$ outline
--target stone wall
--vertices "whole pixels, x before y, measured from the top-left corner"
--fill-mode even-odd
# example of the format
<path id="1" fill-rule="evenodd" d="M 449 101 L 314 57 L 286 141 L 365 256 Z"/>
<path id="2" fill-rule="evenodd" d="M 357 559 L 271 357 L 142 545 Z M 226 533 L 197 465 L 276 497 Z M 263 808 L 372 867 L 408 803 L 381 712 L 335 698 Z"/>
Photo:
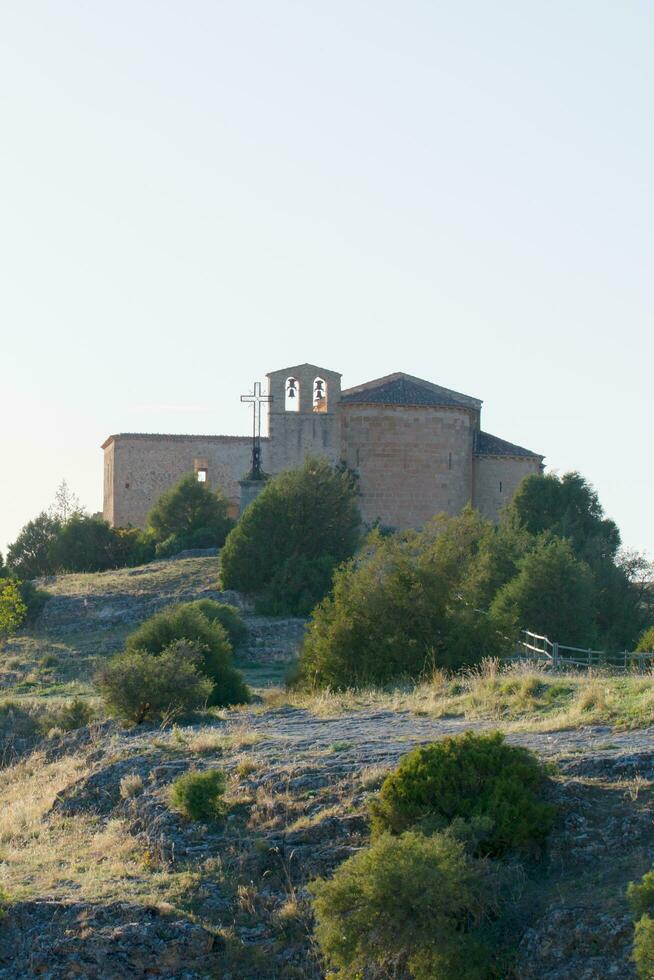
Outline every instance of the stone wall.
<path id="1" fill-rule="evenodd" d="M 494 521 L 498 521 L 503 507 L 510 502 L 521 481 L 528 475 L 541 472 L 540 460 L 533 458 L 483 455 L 475 455 L 473 465 L 473 505 L 486 517 Z"/>
<path id="2" fill-rule="evenodd" d="M 438 513 L 457 514 L 472 498 L 472 451 L 475 415 L 464 408 L 359 404 L 343 404 L 341 410 L 342 458 L 360 475 L 361 507 L 365 522 L 380 520 L 382 524 L 397 527 L 419 527 Z"/>
<path id="3" fill-rule="evenodd" d="M 249 469 L 251 461 L 251 441 L 249 437 L 158 435 L 125 434 L 111 437 L 105 444 L 105 477 L 104 518 L 116 526 L 128 526 L 143 527 L 150 509 L 165 490 L 173 486 L 187 473 L 206 468 L 208 487 L 221 487 L 230 502 L 230 513 L 237 517 L 240 499 L 239 481 Z M 266 469 L 267 440 L 262 438 L 263 465 Z"/>

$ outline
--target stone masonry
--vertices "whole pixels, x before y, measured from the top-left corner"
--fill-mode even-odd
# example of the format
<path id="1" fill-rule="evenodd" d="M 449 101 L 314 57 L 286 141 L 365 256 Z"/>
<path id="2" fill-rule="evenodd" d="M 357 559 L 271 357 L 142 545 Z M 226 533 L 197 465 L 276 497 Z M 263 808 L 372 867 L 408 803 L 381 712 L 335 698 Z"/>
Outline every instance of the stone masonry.
<path id="1" fill-rule="evenodd" d="M 267 374 L 268 390 L 273 399 L 268 418 L 268 435 L 262 438 L 262 468 L 271 475 L 300 466 L 308 455 L 323 456 L 335 463 L 343 461 L 360 476 L 360 504 L 364 520 L 392 527 L 419 527 L 437 513 L 457 514 L 469 501 L 484 515 L 495 521 L 525 475 L 541 472 L 543 456 L 480 430 L 482 401 L 401 372 L 341 391 L 341 374 L 307 363 Z M 210 487 L 220 487 L 227 496 L 233 517 L 239 512 L 242 479 L 249 469 L 251 443 L 248 437 L 197 435 L 120 434 L 111 436 L 104 442 L 104 517 L 115 526 L 143 526 L 151 507 L 162 493 L 190 471 Z"/>

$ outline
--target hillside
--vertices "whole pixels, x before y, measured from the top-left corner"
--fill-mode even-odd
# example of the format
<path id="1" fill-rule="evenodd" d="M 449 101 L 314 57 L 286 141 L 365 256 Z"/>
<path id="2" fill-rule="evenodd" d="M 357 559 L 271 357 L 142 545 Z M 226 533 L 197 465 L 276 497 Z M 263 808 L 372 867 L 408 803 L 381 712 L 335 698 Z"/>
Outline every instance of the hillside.
<path id="1" fill-rule="evenodd" d="M 6 756 L 0 795 L 0 884 L 7 897 L 7 913 L 0 927 L 0 977 L 48 977 L 319 978 L 325 975 L 313 946 L 307 885 L 315 875 L 326 875 L 368 840 L 367 803 L 386 773 L 411 747 L 472 727 L 505 727 L 510 740 L 533 749 L 554 764 L 550 794 L 560 808 L 546 860 L 521 885 L 513 977 L 529 980 L 599 979 L 634 976 L 629 957 L 632 929 L 624 896 L 627 883 L 647 871 L 654 860 L 652 727 L 620 732 L 597 720 L 569 727 L 541 715 L 526 725 L 507 717 L 476 717 L 449 696 L 450 714 L 436 698 L 434 683 L 420 689 L 313 698 L 288 695 L 270 683 L 280 676 L 302 631 L 302 622 L 261 619 L 244 609 L 252 637 L 240 661 L 259 690 L 252 706 L 206 713 L 195 725 L 127 728 L 103 718 L 68 733 L 56 730 L 38 741 L 16 742 Z M 101 575 L 65 576 L 45 583 L 52 596 L 35 628 L 7 642 L 0 652 L 2 693 L 18 707 L 0 709 L 4 725 L 37 704 L 60 703 L 77 691 L 94 704 L 93 673 L 99 660 L 117 648 L 134 625 L 169 601 L 218 596 L 215 558 L 191 558 Z M 168 789 L 175 777 L 191 769 L 222 768 L 228 775 L 228 816 L 218 824 L 188 821 L 169 806 Z M 244 606 L 238 595 L 222 596 Z"/>
<path id="2" fill-rule="evenodd" d="M 218 588 L 216 557 L 193 557 L 152 563 L 144 566 L 94 574 L 70 574 L 39 580 L 37 584 L 52 596 L 34 625 L 0 645 L 0 687 L 14 696 L 65 697 L 76 694 L 87 696 L 92 693 L 90 682 L 100 660 L 119 649 L 126 635 L 145 619 L 167 604 L 208 597 L 233 603 L 242 610 L 249 629 L 248 643 L 240 653 L 240 663 L 253 683 L 268 683 L 283 677 L 285 666 L 294 655 L 300 643 L 304 625 L 301 620 L 276 620 L 252 615 L 248 604 L 237 593 L 221 593 Z"/>

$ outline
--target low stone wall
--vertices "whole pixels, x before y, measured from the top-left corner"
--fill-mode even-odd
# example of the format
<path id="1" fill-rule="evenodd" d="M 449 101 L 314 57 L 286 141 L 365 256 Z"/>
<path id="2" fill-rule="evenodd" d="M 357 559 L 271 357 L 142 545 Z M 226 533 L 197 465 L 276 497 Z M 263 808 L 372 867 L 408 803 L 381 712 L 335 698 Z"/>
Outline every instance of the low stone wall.
<path id="1" fill-rule="evenodd" d="M 296 618 L 283 619 L 250 615 L 244 616 L 248 631 L 248 638 L 244 647 L 239 650 L 239 657 L 244 660 L 254 661 L 258 663 L 287 662 L 293 660 L 298 654 L 304 636 L 307 620 Z"/>

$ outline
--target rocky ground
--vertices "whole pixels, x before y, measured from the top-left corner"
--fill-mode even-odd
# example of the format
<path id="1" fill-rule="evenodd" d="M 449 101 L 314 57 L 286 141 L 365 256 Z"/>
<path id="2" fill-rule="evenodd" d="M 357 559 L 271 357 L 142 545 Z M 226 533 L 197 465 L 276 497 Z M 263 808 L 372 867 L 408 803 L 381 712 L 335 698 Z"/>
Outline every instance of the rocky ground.
<path id="1" fill-rule="evenodd" d="M 318 978 L 324 975 L 312 946 L 306 884 L 317 875 L 326 875 L 367 840 L 366 801 L 385 774 L 412 746 L 470 727 L 460 720 L 435 721 L 392 711 L 358 712 L 319 719 L 303 709 L 254 705 L 246 710 L 229 712 L 215 722 L 167 731 L 123 730 L 111 722 L 52 740 L 38 760 L 41 766 L 60 764 L 68 755 L 83 759 L 82 774 L 55 794 L 44 814 L 42 833 L 59 826 L 58 846 L 66 848 L 66 825 L 92 820 L 95 834 L 118 823 L 136 844 L 133 876 L 186 875 L 185 887 L 174 903 L 144 903 L 130 899 L 130 882 L 124 881 L 124 900 L 83 900 L 80 886 L 62 854 L 65 873 L 52 892 L 11 904 L 0 932 L 0 977 L 297 977 Z M 544 865 L 531 873 L 522 898 L 524 924 L 514 975 L 525 980 L 593 980 L 634 976 L 629 956 L 633 930 L 623 897 L 627 882 L 647 871 L 654 861 L 654 830 L 651 806 L 654 777 L 654 746 L 650 731 L 620 735 L 600 728 L 552 734 L 533 733 L 510 736 L 511 740 L 532 748 L 557 765 L 551 793 L 561 809 Z M 221 824 L 189 823 L 168 807 L 167 791 L 172 779 L 190 768 L 220 767 L 230 774 L 230 813 Z M 13 856 L 6 888 L 34 868 Z M 140 777 L 140 788 L 130 796 L 120 789 L 126 777 Z"/>
<path id="2" fill-rule="evenodd" d="M 200 718 L 197 724 L 162 730 L 144 727 L 126 730 L 110 720 L 45 739 L 13 739 L 0 779 L 0 887 L 7 893 L 6 912 L 0 924 L 0 978 L 148 978 L 321 978 L 325 975 L 312 942 L 308 884 L 316 876 L 329 874 L 368 840 L 367 802 L 386 774 L 411 747 L 482 725 L 459 718 L 433 718 L 391 703 L 360 702 L 354 711 L 326 701 L 307 708 L 295 707 L 261 689 L 253 705 Z M 547 856 L 527 872 L 516 904 L 516 954 L 511 977 L 523 980 L 596 980 L 634 977 L 630 954 L 633 931 L 624 896 L 627 884 L 654 864 L 654 745 L 651 728 L 621 733 L 599 726 L 559 731 L 511 733 L 508 737 L 554 763 L 551 790 L 559 814 Z M 241 660 L 256 682 L 257 672 L 278 671 L 297 649 L 304 623 L 257 618 L 238 596 L 217 592 L 215 558 L 195 557 L 94 576 L 69 576 L 44 583 L 53 596 L 35 628 L 0 648 L 0 686 L 13 698 L 59 699 L 79 690 L 93 698 L 89 682 L 99 658 L 113 652 L 139 621 L 169 602 L 209 596 L 235 602 L 245 613 L 251 636 Z M 189 769 L 221 768 L 228 774 L 228 815 L 221 822 L 191 823 L 169 807 L 169 786 L 176 777 Z"/>

